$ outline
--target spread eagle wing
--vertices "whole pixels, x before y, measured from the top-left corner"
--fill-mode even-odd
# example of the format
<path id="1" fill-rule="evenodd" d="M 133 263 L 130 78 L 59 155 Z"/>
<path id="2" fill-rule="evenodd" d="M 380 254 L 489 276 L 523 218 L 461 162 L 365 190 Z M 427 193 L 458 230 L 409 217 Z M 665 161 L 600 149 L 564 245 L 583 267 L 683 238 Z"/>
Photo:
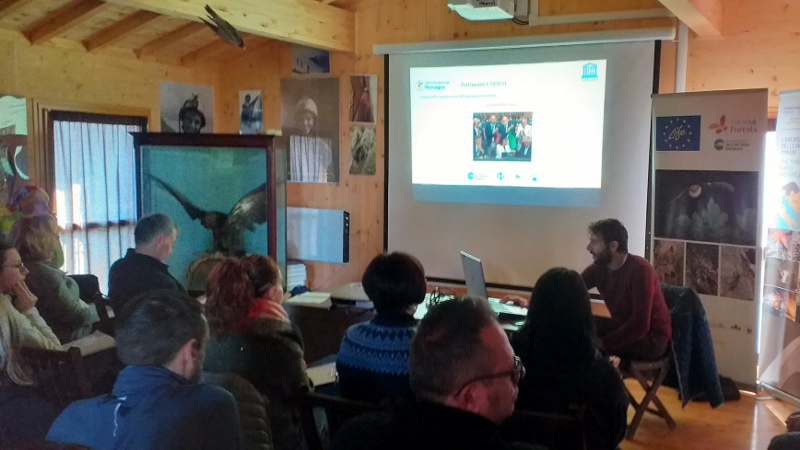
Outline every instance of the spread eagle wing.
<path id="1" fill-rule="evenodd" d="M 246 229 L 253 231 L 256 224 L 264 224 L 267 220 L 267 185 L 264 183 L 247 194 L 238 201 L 231 210 L 227 220 L 226 227 L 239 230 Z"/>
<path id="2" fill-rule="evenodd" d="M 197 207 L 186 197 L 170 185 L 167 183 L 152 175 L 147 173 L 143 173 L 144 176 L 160 186 L 174 197 L 182 206 L 192 220 L 203 219 L 207 212 Z"/>

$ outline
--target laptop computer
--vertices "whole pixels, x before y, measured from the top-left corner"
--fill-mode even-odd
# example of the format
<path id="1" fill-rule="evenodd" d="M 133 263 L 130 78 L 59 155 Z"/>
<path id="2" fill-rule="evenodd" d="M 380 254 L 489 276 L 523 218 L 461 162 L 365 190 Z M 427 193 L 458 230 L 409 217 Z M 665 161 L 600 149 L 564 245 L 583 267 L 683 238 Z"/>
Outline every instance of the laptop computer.
<path id="1" fill-rule="evenodd" d="M 528 310 L 522 307 L 501 303 L 499 298 L 489 297 L 487 292 L 485 278 L 481 260 L 478 258 L 461 250 L 461 257 L 467 291 L 467 295 L 481 297 L 487 299 L 493 311 L 499 315 L 513 316 L 516 318 L 526 318 Z"/>

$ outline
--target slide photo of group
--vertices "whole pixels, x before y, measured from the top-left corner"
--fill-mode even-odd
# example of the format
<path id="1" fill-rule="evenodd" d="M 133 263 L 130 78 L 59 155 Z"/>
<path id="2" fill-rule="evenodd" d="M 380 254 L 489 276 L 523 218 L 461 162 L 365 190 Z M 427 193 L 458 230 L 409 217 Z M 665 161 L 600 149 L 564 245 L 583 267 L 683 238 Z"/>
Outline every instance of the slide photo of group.
<path id="1" fill-rule="evenodd" d="M 532 112 L 482 112 L 473 114 L 473 161 L 531 161 L 532 151 Z"/>
<path id="2" fill-rule="evenodd" d="M 775 228 L 770 228 L 767 233 L 765 270 L 764 277 L 764 305 L 767 311 L 773 314 L 785 316 L 788 320 L 796 321 L 796 295 L 800 290 L 800 232 Z"/>

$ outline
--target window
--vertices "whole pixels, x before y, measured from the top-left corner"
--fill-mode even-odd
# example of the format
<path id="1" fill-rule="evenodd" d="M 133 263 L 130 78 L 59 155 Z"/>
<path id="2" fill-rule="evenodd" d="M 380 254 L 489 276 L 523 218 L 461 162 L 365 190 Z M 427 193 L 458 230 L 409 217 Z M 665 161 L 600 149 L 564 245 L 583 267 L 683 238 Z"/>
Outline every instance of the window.
<path id="1" fill-rule="evenodd" d="M 106 291 L 108 272 L 111 264 L 125 254 L 127 248 L 134 246 L 133 232 L 136 220 L 136 197 L 135 152 L 131 132 L 145 131 L 147 122 L 144 118 L 87 114 L 54 111 L 50 116 L 54 170 L 56 212 L 65 259 L 62 269 L 71 274 L 91 273 L 97 276 L 102 290 Z"/>

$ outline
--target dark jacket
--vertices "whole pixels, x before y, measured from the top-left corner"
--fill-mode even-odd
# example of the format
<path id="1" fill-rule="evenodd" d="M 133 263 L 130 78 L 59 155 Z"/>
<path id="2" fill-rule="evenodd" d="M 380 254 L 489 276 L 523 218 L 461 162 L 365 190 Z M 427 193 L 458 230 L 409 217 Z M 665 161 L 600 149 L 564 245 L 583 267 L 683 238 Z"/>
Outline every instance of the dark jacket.
<path id="1" fill-rule="evenodd" d="M 341 430 L 333 445 L 334 450 L 354 449 L 365 450 L 438 450 L 447 449 L 470 450 L 503 450 L 532 448 L 527 446 L 511 445 L 503 440 L 496 425 L 483 417 L 465 411 L 427 402 L 421 402 L 401 409 L 391 417 L 378 413 L 366 416 L 366 420 L 357 420 Z"/>
<path id="2" fill-rule="evenodd" d="M 339 382 L 339 389 L 342 396 L 352 399 L 377 403 L 386 398 L 394 400 L 398 399 L 413 400 L 413 394 L 410 388 L 408 367 L 411 342 L 416 329 L 416 319 L 405 313 L 379 313 L 373 320 L 354 325 L 347 330 L 339 351 L 336 365 Z"/>
<path id="3" fill-rule="evenodd" d="M 671 316 L 673 336 L 674 363 L 664 384 L 678 389 L 684 407 L 691 401 L 704 393 L 712 407 L 722 406 L 724 400 L 719 378 L 710 328 L 703 306 L 697 293 L 691 288 L 663 284 L 661 288 Z"/>
<path id="4" fill-rule="evenodd" d="M 152 257 L 137 253 L 132 249 L 128 249 L 126 255 L 111 266 L 109 273 L 109 288 L 108 295 L 115 305 L 119 305 L 140 294 L 156 290 L 166 289 L 186 293 L 184 286 L 169 273 L 169 266 Z"/>
<path id="5" fill-rule="evenodd" d="M 273 432 L 273 443 L 276 450 L 295 449 L 301 437 L 299 417 L 295 408 L 295 401 L 299 394 L 306 392 L 310 389 L 310 382 L 306 374 L 303 356 L 303 344 L 299 329 L 290 323 L 276 319 L 261 319 L 256 320 L 248 333 L 221 336 L 213 335 L 207 347 L 204 370 L 213 373 L 234 373 L 249 381 L 263 394 L 267 397 L 269 421 Z"/>
<path id="6" fill-rule="evenodd" d="M 250 382 L 235 374 L 221 374 L 203 373 L 201 381 L 210 385 L 219 386 L 232 394 L 236 401 L 243 438 L 244 450 L 273 450 L 270 424 L 267 415 L 266 400 Z"/>
<path id="7" fill-rule="evenodd" d="M 628 396 L 620 374 L 599 352 L 595 352 L 595 359 L 582 361 L 576 358 L 557 357 L 551 353 L 537 351 L 536 346 L 525 333 L 518 332 L 511 335 L 511 345 L 528 370 L 526 377 L 520 381 L 518 398 L 516 403 L 517 409 L 568 414 L 572 405 L 585 407 L 584 424 L 588 450 L 616 449 L 619 443 L 623 440 L 627 425 Z M 527 430 L 526 438 L 512 430 L 512 434 L 526 440 L 536 436 L 535 430 Z M 570 436 L 564 436 L 568 441 Z M 554 438 L 557 442 L 559 437 Z"/>
<path id="8" fill-rule="evenodd" d="M 73 403 L 57 418 L 47 436 L 48 441 L 83 446 L 97 450 L 112 449 L 202 449 L 217 450 L 242 448 L 242 437 L 235 400 L 230 393 L 219 387 L 202 384 L 192 384 L 184 378 L 162 367 L 148 366 L 128 366 L 120 373 L 111 394 Z"/>
<path id="9" fill-rule="evenodd" d="M 99 320 L 96 309 L 83 301 L 80 297 L 80 292 L 78 284 L 61 270 L 55 269 L 43 262 L 26 262 L 25 266 L 30 272 L 26 278 L 26 283 L 30 290 L 39 299 L 36 305 L 40 314 L 63 344 L 83 337 L 91 333 L 93 323 Z"/>

